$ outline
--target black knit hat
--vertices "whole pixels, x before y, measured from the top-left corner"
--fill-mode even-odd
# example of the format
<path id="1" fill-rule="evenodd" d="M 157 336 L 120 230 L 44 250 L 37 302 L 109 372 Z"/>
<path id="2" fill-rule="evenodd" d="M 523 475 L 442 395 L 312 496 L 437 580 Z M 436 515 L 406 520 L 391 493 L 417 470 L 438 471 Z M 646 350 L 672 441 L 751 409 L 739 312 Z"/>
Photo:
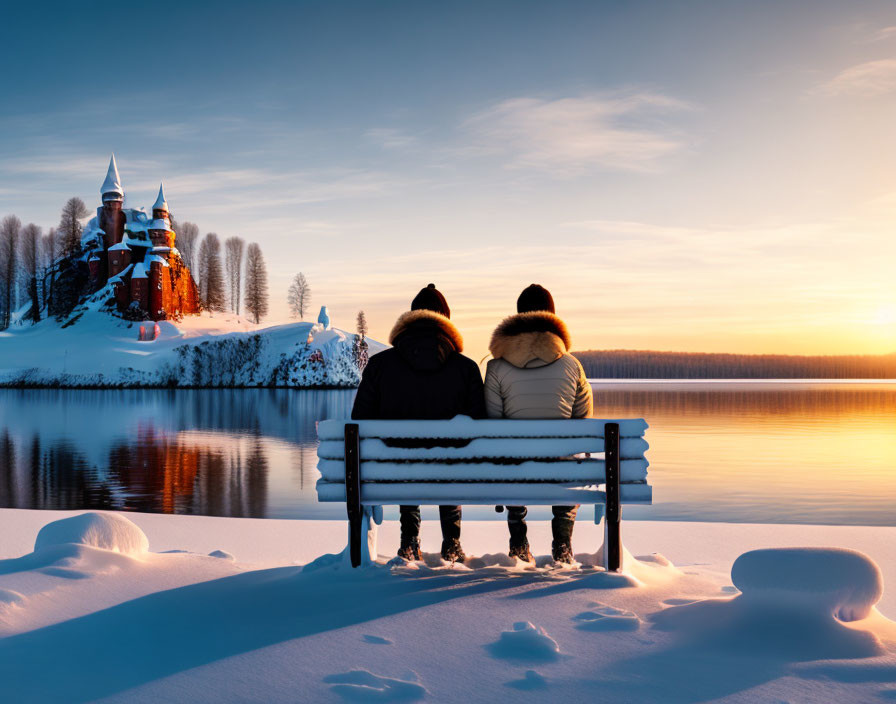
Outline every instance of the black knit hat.
<path id="1" fill-rule="evenodd" d="M 548 290 L 541 286 L 534 283 L 522 291 L 517 301 L 517 309 L 518 313 L 524 313 L 540 311 L 547 311 L 551 313 L 555 313 L 555 305 L 551 294 Z"/>
<path id="2" fill-rule="evenodd" d="M 434 284 L 430 283 L 427 287 L 421 289 L 412 302 L 411 306 L 411 310 L 418 310 L 423 309 L 435 312 L 450 318 L 450 309 L 444 296 L 441 292 L 436 289 Z"/>

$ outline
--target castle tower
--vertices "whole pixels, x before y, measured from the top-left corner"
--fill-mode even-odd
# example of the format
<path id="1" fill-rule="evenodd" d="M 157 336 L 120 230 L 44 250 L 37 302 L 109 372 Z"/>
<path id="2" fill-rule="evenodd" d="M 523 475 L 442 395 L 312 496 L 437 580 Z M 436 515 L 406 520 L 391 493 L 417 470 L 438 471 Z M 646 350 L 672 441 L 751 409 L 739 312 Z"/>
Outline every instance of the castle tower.
<path id="1" fill-rule="evenodd" d="M 120 242 L 123 237 L 125 218 L 122 208 L 124 194 L 114 155 L 112 154 L 106 177 L 100 189 L 103 204 L 100 213 L 99 226 L 104 232 L 104 245 L 106 249 Z"/>
<path id="2" fill-rule="evenodd" d="M 174 247 L 174 234 L 170 227 L 170 216 L 167 203 L 164 196 L 162 184 L 160 186 L 158 196 L 152 207 L 153 219 L 149 228 L 149 234 L 154 247 Z"/>
<path id="3" fill-rule="evenodd" d="M 153 213 L 153 218 L 169 219 L 169 214 L 168 205 L 164 196 L 162 183 L 160 187 L 157 199 L 152 207 Z"/>

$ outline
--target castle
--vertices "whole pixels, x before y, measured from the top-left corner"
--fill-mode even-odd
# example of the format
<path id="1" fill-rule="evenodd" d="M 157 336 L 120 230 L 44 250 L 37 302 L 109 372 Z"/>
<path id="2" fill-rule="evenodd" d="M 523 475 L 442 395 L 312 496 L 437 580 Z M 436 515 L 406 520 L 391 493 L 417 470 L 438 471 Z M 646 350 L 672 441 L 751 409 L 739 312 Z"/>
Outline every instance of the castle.
<path id="1" fill-rule="evenodd" d="M 175 319 L 200 312 L 199 294 L 194 279 L 175 246 L 176 235 L 171 226 L 171 219 L 162 186 L 152 209 L 152 218 L 141 208 L 123 208 L 124 194 L 115 159 L 113 154 L 101 190 L 102 204 L 88 224 L 81 241 L 94 244 L 87 262 L 90 279 L 95 289 L 111 283 L 118 311 L 137 318 L 154 320 Z"/>

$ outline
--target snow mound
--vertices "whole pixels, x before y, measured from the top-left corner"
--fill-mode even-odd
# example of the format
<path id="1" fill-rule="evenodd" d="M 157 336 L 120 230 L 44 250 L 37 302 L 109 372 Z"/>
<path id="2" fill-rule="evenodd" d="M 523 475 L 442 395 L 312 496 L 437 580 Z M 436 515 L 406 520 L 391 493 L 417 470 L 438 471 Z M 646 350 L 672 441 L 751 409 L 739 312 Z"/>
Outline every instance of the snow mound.
<path id="1" fill-rule="evenodd" d="M 597 603 L 595 610 L 582 612 L 572 618 L 578 622 L 578 630 L 601 632 L 610 631 L 635 631 L 639 629 L 641 623 L 639 617 L 630 611 Z"/>
<path id="2" fill-rule="evenodd" d="M 544 629 L 529 622 L 515 622 L 511 631 L 505 631 L 501 633 L 498 641 L 487 647 L 495 657 L 540 662 L 546 662 L 558 659 L 561 652 L 556 641 L 548 635 Z"/>
<path id="3" fill-rule="evenodd" d="M 1 612 L 12 606 L 20 606 L 24 605 L 26 598 L 18 592 L 12 590 L 0 588 L 0 612 Z"/>
<path id="4" fill-rule="evenodd" d="M 147 537 L 141 529 L 128 519 L 118 514 L 110 513 L 85 513 L 49 523 L 40 530 L 35 541 L 35 552 L 65 544 L 80 544 L 133 556 L 140 555 L 147 552 L 149 545 Z"/>
<path id="5" fill-rule="evenodd" d="M 232 562 L 235 561 L 235 557 L 231 554 L 225 551 L 221 550 L 214 550 L 207 555 L 215 558 L 227 560 Z"/>
<path id="6" fill-rule="evenodd" d="M 428 691 L 416 681 L 384 677 L 372 673 L 366 670 L 354 670 L 349 672 L 330 675 L 323 678 L 325 682 L 331 684 L 331 690 L 345 700 L 352 702 L 383 702 L 414 701 L 424 698 Z"/>
<path id="7" fill-rule="evenodd" d="M 740 555 L 732 566 L 732 582 L 747 599 L 767 597 L 778 600 L 789 597 L 803 607 L 831 613 L 842 621 L 855 621 L 865 619 L 883 594 L 883 578 L 878 565 L 866 555 L 852 550 L 828 548 L 779 548 L 754 550 Z"/>

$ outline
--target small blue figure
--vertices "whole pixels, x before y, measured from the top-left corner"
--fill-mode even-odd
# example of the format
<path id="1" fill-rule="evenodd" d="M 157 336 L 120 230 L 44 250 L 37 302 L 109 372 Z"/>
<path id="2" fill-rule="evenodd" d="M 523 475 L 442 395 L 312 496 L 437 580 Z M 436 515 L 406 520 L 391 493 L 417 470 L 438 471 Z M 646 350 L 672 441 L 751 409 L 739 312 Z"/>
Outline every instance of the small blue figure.
<path id="1" fill-rule="evenodd" d="M 326 306 L 322 306 L 318 318 L 318 323 L 322 325 L 326 329 L 330 329 L 330 320 Z"/>

